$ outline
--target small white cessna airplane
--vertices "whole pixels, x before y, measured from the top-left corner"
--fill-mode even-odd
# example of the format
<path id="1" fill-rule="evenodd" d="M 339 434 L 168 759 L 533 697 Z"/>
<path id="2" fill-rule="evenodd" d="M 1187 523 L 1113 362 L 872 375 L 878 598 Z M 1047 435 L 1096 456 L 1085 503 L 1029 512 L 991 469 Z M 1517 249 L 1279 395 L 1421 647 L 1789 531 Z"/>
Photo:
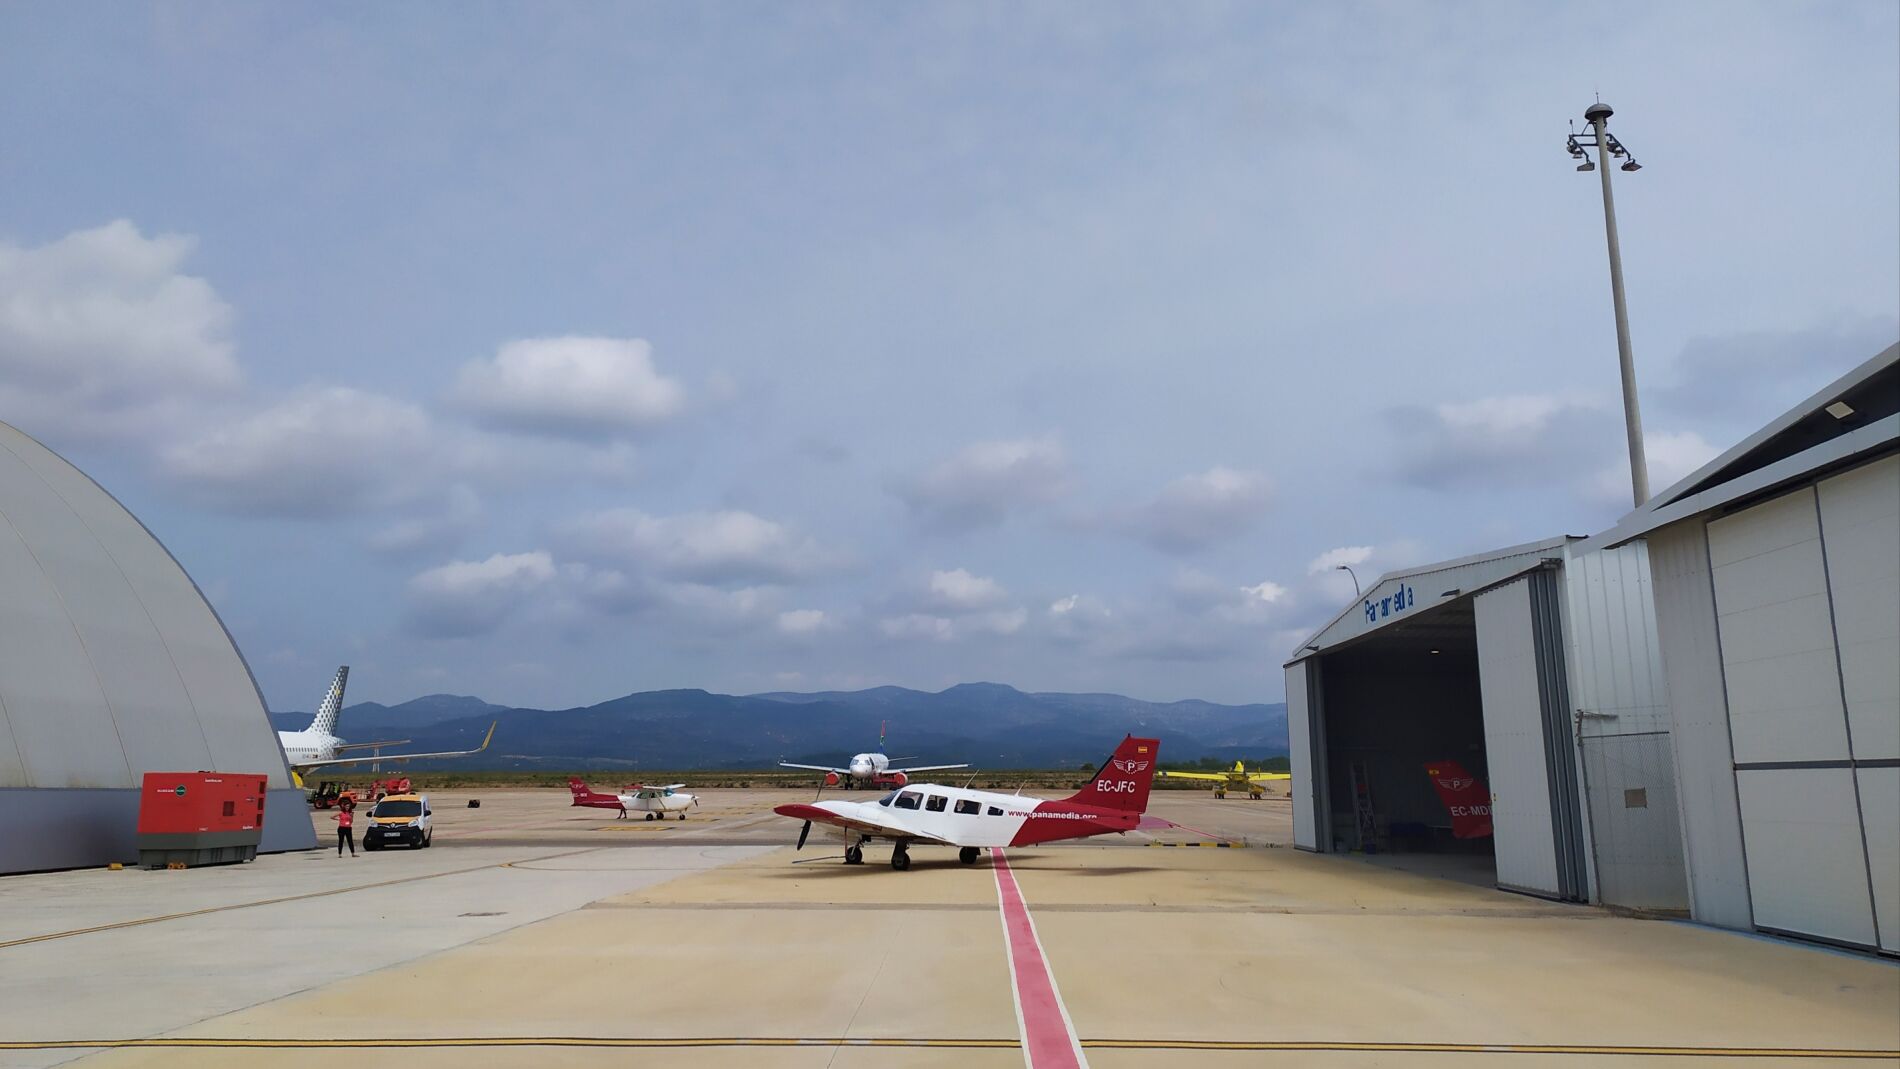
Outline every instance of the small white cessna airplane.
<path id="1" fill-rule="evenodd" d="M 310 727 L 296 732 L 279 731 L 279 740 L 296 783 L 302 787 L 304 773 L 317 768 L 385 761 L 402 761 L 424 758 L 445 758 L 471 755 L 486 750 L 496 728 L 493 722 L 480 747 L 471 750 L 413 754 L 384 754 L 379 752 L 381 747 L 406 743 L 407 739 L 348 744 L 333 734 L 342 705 L 349 669 L 347 665 L 339 667 Z M 339 757 L 340 752 L 370 750 L 370 754 L 359 757 Z"/>
<path id="2" fill-rule="evenodd" d="M 902 872 L 910 867 L 908 848 L 913 842 L 960 847 L 959 861 L 974 865 L 985 847 L 1023 846 L 1113 832 L 1122 833 L 1139 828 L 1148 802 L 1159 740 L 1129 735 L 1086 787 L 1065 800 L 1045 800 L 936 785 L 905 786 L 874 802 L 826 801 L 776 806 L 775 814 L 804 821 L 797 845 L 802 849 L 814 821 L 842 828 L 846 837 L 845 864 L 862 864 L 864 842 L 885 838 L 893 843 L 892 868 Z"/>
<path id="3" fill-rule="evenodd" d="M 893 769 L 889 767 L 892 759 L 885 755 L 885 722 L 880 722 L 879 746 L 876 751 L 856 754 L 850 760 L 847 767 L 841 768 L 780 762 L 781 767 L 825 772 L 824 785 L 851 789 L 861 785 L 871 787 L 902 787 L 908 783 L 910 775 L 919 772 L 968 768 L 969 764 L 950 764 Z M 910 760 L 913 758 L 900 758 L 896 760 Z"/>
<path id="4" fill-rule="evenodd" d="M 624 787 L 620 793 L 594 792 L 581 779 L 571 777 L 569 783 L 572 796 L 571 806 L 618 809 L 617 819 L 624 819 L 630 810 L 644 811 L 646 821 L 665 820 L 668 812 L 678 812 L 677 820 L 684 821 L 687 815 L 684 811 L 698 802 L 696 795 L 682 791 L 683 783 L 661 786 L 635 784 Z"/>

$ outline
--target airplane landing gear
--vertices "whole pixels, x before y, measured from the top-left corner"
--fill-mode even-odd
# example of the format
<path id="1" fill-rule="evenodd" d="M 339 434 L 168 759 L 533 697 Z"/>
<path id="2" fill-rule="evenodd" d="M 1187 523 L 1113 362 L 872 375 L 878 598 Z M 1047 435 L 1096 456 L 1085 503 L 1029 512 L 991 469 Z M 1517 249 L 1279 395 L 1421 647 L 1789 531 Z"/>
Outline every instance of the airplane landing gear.
<path id="1" fill-rule="evenodd" d="M 644 815 L 644 819 L 649 822 L 656 819 L 655 814 L 649 811 Z"/>
<path id="2" fill-rule="evenodd" d="M 959 861 L 965 865 L 972 865 L 976 863 L 980 856 L 980 850 L 976 847 L 962 847 L 959 852 Z"/>
<path id="3" fill-rule="evenodd" d="M 852 845 L 846 848 L 844 856 L 846 865 L 855 865 L 862 864 L 863 858 L 862 846 Z"/>
<path id="4" fill-rule="evenodd" d="M 677 818 L 678 820 L 683 822 L 686 818 L 686 814 L 682 811 Z"/>
<path id="5" fill-rule="evenodd" d="M 1213 792 L 1215 797 L 1218 799 L 1224 799 L 1226 796 L 1226 791 L 1217 789 Z"/>
<path id="6" fill-rule="evenodd" d="M 911 864 L 906 844 L 900 842 L 895 845 L 890 863 L 892 868 L 897 871 L 907 871 Z"/>

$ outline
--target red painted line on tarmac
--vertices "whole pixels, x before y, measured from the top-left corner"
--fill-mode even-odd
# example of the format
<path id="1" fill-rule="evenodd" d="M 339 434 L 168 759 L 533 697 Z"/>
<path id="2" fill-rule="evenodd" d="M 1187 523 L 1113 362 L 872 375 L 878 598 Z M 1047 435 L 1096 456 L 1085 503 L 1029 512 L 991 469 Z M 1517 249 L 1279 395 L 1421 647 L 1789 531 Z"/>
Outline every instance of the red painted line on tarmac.
<path id="1" fill-rule="evenodd" d="M 1000 848 L 991 849 L 1023 1050 L 1027 1069 L 1086 1069 L 1088 1064 L 1061 998 L 1021 892 Z"/>

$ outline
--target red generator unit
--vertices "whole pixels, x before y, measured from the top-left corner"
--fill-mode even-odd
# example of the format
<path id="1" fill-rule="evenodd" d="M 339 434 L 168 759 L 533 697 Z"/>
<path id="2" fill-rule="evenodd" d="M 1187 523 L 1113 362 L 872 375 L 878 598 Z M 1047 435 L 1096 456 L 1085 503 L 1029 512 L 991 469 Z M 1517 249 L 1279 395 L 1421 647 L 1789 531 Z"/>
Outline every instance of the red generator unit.
<path id="1" fill-rule="evenodd" d="M 255 858 L 264 820 L 267 779 L 263 774 L 202 772 L 147 772 L 143 777 L 137 829 L 138 861 L 144 869 L 244 862 Z"/>

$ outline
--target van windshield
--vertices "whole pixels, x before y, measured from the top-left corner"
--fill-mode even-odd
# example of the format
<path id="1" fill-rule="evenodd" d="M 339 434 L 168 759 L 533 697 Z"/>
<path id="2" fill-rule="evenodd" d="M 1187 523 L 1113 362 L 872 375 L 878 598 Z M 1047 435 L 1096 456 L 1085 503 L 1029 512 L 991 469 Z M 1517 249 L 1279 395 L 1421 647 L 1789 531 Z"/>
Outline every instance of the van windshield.
<path id="1" fill-rule="evenodd" d="M 420 815 L 421 809 L 420 802 L 413 800 L 386 800 L 377 804 L 372 811 L 371 817 L 414 817 Z"/>

